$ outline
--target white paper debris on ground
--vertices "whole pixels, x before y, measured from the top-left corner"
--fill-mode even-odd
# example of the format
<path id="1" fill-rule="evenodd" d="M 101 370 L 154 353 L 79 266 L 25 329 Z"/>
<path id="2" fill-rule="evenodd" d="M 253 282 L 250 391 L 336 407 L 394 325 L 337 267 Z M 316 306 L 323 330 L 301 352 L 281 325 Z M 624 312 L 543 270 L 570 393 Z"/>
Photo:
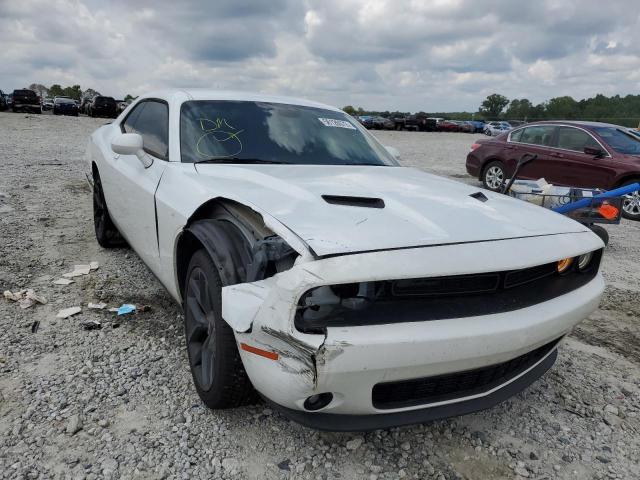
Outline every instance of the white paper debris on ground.
<path id="1" fill-rule="evenodd" d="M 99 267 L 99 262 L 95 261 L 93 261 L 89 263 L 90 270 L 93 271 L 98 269 Z"/>
<path id="2" fill-rule="evenodd" d="M 98 303 L 94 303 L 90 302 L 88 304 L 88 308 L 91 309 L 104 309 L 107 305 L 107 304 L 102 302 Z"/>
<path id="3" fill-rule="evenodd" d="M 64 309 L 60 310 L 56 316 L 57 318 L 61 318 L 64 319 L 77 314 L 81 312 L 82 308 L 78 306 L 73 306 L 75 307 L 71 307 Z"/>
<path id="4" fill-rule="evenodd" d="M 91 266 L 89 265 L 74 265 L 74 270 L 70 272 L 63 274 L 63 277 L 70 278 L 89 274 L 91 270 Z"/>
<path id="5" fill-rule="evenodd" d="M 52 282 L 53 284 L 60 285 L 68 285 L 75 282 L 74 281 L 68 278 L 59 278 Z"/>
<path id="6" fill-rule="evenodd" d="M 15 292 L 15 293 L 8 290 L 5 290 L 3 294 L 6 300 L 18 302 L 22 297 L 22 292 Z"/>
<path id="7" fill-rule="evenodd" d="M 44 297 L 37 295 L 33 289 L 26 289 L 16 292 L 12 292 L 8 290 L 4 292 L 4 296 L 6 300 L 17 302 L 21 308 L 26 309 L 32 307 L 35 303 L 46 304 L 47 300 Z"/>
<path id="8" fill-rule="evenodd" d="M 119 308 L 117 307 L 113 307 L 115 308 L 111 308 L 107 311 L 114 313 L 117 313 L 119 310 Z"/>
<path id="9" fill-rule="evenodd" d="M 75 271 L 65 273 L 64 272 L 63 277 L 68 278 L 72 278 L 84 275 L 84 274 L 80 272 L 73 270 Z"/>

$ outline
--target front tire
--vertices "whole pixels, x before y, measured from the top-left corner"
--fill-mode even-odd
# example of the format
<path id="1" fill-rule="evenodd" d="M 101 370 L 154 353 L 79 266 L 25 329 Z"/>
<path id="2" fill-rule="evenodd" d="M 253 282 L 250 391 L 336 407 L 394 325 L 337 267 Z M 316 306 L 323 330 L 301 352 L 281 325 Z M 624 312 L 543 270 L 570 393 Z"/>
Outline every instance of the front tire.
<path id="1" fill-rule="evenodd" d="M 609 235 L 606 229 L 599 225 L 592 224 L 594 225 L 589 225 L 589 228 L 598 236 L 599 236 L 605 245 L 605 247 L 608 246 L 609 240 Z"/>
<path id="2" fill-rule="evenodd" d="M 499 161 L 492 161 L 484 168 L 482 176 L 482 183 L 486 189 L 496 192 L 500 191 L 506 179 L 505 165 Z"/>
<path id="3" fill-rule="evenodd" d="M 622 216 L 627 219 L 631 220 L 640 221 L 640 192 L 636 191 L 634 193 L 623 196 L 622 212 Z M 640 182 L 640 179 L 634 179 L 627 181 L 620 187 Z"/>
<path id="4" fill-rule="evenodd" d="M 96 170 L 94 174 L 93 203 L 94 225 L 96 239 L 99 245 L 104 248 L 109 248 L 124 247 L 126 243 L 113 223 L 109 214 L 99 174 Z"/>
<path id="5" fill-rule="evenodd" d="M 234 334 L 229 325 L 223 320 L 221 312 L 221 296 L 222 284 L 216 266 L 203 248 L 194 253 L 189 264 L 185 281 L 184 312 L 185 334 L 190 367 L 195 387 L 204 404 L 211 409 L 219 409 L 234 408 L 251 402 L 254 398 L 254 390 L 242 364 Z"/>

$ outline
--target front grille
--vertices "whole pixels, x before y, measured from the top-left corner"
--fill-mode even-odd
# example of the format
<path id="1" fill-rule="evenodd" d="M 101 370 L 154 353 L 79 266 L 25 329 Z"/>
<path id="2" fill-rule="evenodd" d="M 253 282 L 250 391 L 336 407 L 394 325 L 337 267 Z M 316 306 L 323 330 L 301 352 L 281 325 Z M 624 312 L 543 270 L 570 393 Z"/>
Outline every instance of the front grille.
<path id="1" fill-rule="evenodd" d="M 294 323 L 298 330 L 307 333 L 318 333 L 329 327 L 355 326 L 441 320 L 481 316 L 515 311 L 545 302 L 573 291 L 587 284 L 597 275 L 602 251 L 597 250 L 589 267 L 584 271 L 578 271 L 576 261 L 568 273 L 558 274 L 556 262 L 516 270 L 448 276 L 374 281 L 366 283 L 366 292 L 360 292 L 361 284 L 330 285 L 331 291 L 340 298 L 330 309 L 325 302 L 322 306 L 314 305 L 313 299 L 308 300 L 315 290 L 308 291 L 300 297 Z"/>
<path id="2" fill-rule="evenodd" d="M 430 377 L 376 384 L 373 388 L 372 395 L 372 401 L 375 408 L 382 409 L 392 409 L 423 405 L 465 397 L 486 392 L 510 380 L 534 365 L 548 354 L 557 345 L 561 337 L 551 342 L 523 355 L 502 363 L 477 369 Z"/>
<path id="3" fill-rule="evenodd" d="M 499 273 L 488 273 L 486 274 L 463 275 L 444 277 L 438 277 L 396 280 L 391 283 L 391 289 L 392 295 L 397 297 L 408 296 L 429 296 L 467 294 L 489 292 L 494 291 L 499 287 L 500 277 Z"/>

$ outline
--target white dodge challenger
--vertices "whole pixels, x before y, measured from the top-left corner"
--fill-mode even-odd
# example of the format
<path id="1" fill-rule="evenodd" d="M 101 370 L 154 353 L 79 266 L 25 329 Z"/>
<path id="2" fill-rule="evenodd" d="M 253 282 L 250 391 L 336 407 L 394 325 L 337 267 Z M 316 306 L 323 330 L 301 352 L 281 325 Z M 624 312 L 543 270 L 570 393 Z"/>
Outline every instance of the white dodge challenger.
<path id="1" fill-rule="evenodd" d="M 267 95 L 205 90 L 172 90 L 141 96 L 110 124 L 100 127 L 91 135 L 87 158 L 93 190 L 95 234 L 100 245 L 108 248 L 128 243 L 184 309 L 186 344 L 195 387 L 204 404 L 215 409 L 234 407 L 254 399 L 255 391 L 289 417 L 305 425 L 328 430 L 365 430 L 425 421 L 489 408 L 524 389 L 550 368 L 556 358 L 558 342 L 598 305 L 604 286 L 599 267 L 604 245 L 596 235 L 576 222 L 536 206 L 399 165 L 391 148 L 386 148 L 342 110 L 309 101 Z"/>

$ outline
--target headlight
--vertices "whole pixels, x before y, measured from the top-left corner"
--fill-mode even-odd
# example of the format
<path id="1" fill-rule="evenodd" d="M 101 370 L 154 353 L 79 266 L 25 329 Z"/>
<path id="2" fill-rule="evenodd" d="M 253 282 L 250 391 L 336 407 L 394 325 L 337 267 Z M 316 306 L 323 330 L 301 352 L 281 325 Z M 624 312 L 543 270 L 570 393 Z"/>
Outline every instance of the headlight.
<path id="1" fill-rule="evenodd" d="M 590 264 L 593 257 L 593 252 L 589 252 L 578 257 L 578 267 L 579 271 L 584 271 Z"/>

